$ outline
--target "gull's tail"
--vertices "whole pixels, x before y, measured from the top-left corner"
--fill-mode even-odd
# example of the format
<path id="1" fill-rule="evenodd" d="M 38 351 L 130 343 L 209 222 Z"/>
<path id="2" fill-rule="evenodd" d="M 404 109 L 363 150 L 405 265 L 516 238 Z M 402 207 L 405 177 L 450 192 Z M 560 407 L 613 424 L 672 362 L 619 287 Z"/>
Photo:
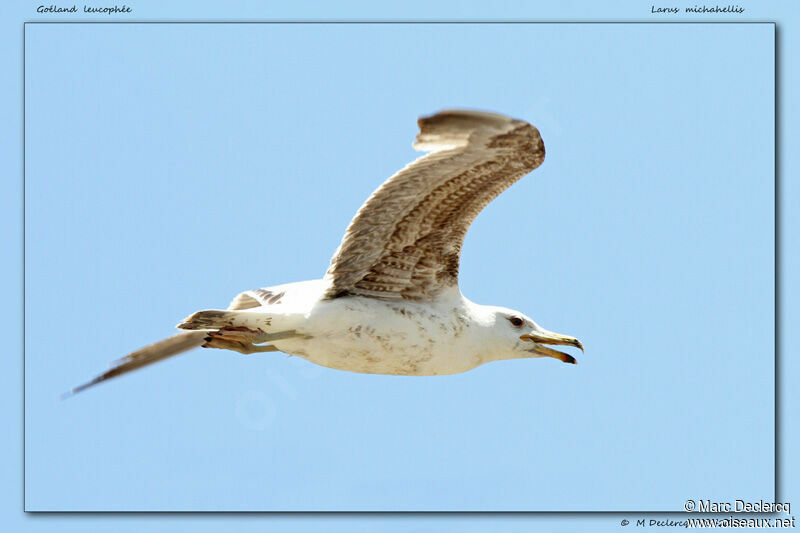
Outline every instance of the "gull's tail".
<path id="1" fill-rule="evenodd" d="M 112 367 L 107 371 L 88 382 L 72 389 L 62 395 L 62 399 L 71 396 L 92 386 L 112 378 L 143 367 L 200 346 L 204 343 L 208 333 L 203 331 L 191 331 L 189 332 L 182 332 L 137 350 L 118 360 L 111 363 Z"/>
<path id="2" fill-rule="evenodd" d="M 257 332 L 265 332 L 265 328 L 269 328 L 272 324 L 272 318 L 264 313 L 256 313 L 245 310 L 202 310 L 194 313 L 177 325 L 177 328 L 185 330 L 218 330 L 228 328 L 244 327 Z"/>

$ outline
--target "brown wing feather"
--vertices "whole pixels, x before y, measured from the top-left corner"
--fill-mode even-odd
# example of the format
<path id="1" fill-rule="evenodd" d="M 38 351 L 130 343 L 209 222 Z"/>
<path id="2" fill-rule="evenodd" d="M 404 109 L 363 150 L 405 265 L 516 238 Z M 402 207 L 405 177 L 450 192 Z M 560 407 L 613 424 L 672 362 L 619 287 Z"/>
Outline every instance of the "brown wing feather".
<path id="1" fill-rule="evenodd" d="M 182 332 L 137 350 L 114 362 L 110 369 L 88 382 L 72 389 L 69 393 L 62 395 L 65 397 L 70 396 L 102 382 L 184 352 L 200 346 L 205 342 L 206 332 Z"/>
<path id="2" fill-rule="evenodd" d="M 69 393 L 64 393 L 64 397 L 72 395 L 102 382 L 195 348 L 205 344 L 208 331 L 192 331 L 190 332 L 182 332 L 135 351 L 118 360 L 113 362 L 110 369 L 88 382 L 72 389 Z M 238 294 L 229 305 L 228 310 L 245 310 L 279 302 L 284 293 L 266 289 L 257 289 Z"/>
<path id="3" fill-rule="evenodd" d="M 228 310 L 244 310 L 269 305 L 273 305 L 281 303 L 282 299 L 286 292 L 278 288 L 262 288 L 243 292 L 239 294 L 233 299 L 228 307 Z"/>
<path id="4" fill-rule="evenodd" d="M 444 111 L 418 121 L 420 129 L 414 148 L 434 151 L 416 160 L 390 178 L 376 190 L 359 210 L 347 230 L 339 248 L 333 257 L 327 275 L 333 281 L 326 297 L 331 298 L 346 295 L 359 295 L 387 299 L 423 300 L 432 298 L 443 289 L 457 284 L 461 247 L 468 228 L 480 211 L 505 189 L 542 163 L 545 153 L 543 143 L 537 129 L 528 123 L 500 115 L 473 111 Z"/>

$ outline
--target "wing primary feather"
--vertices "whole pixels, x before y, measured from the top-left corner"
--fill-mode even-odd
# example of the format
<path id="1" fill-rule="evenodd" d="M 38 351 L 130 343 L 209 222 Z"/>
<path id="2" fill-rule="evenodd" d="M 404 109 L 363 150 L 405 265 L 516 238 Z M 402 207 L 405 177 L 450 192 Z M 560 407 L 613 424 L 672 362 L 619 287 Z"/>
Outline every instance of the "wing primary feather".
<path id="1" fill-rule="evenodd" d="M 204 343 L 208 332 L 182 332 L 140 349 L 112 363 L 112 368 L 84 384 L 80 385 L 61 395 L 61 400 L 65 399 L 102 382 L 184 352 L 200 346 Z"/>

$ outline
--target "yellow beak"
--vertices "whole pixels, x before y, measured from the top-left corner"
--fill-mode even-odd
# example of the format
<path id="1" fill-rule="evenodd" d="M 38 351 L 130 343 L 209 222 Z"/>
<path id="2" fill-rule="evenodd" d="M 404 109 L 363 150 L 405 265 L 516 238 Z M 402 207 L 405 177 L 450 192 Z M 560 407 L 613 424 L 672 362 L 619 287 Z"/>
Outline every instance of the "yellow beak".
<path id="1" fill-rule="evenodd" d="M 525 334 L 519 337 L 525 341 L 534 343 L 534 347 L 529 351 L 540 356 L 551 357 L 566 363 L 577 364 L 576 359 L 572 356 L 563 352 L 549 348 L 543 345 L 569 345 L 579 348 L 583 353 L 584 349 L 582 343 L 576 338 L 551 332 L 539 332 L 537 333 Z"/>

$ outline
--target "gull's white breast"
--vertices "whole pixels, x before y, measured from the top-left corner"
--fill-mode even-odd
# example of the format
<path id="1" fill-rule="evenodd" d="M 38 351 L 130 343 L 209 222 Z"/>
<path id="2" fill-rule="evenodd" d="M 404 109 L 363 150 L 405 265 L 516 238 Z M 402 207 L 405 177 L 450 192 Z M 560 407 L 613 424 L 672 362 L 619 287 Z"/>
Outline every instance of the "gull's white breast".
<path id="1" fill-rule="evenodd" d="M 485 362 L 481 356 L 480 325 L 475 322 L 470 304 L 455 287 L 453 292 L 429 304 L 400 301 L 388 301 L 355 296 L 313 301 L 302 317 L 298 316 L 296 330 L 303 336 L 274 342 L 278 349 L 326 367 L 363 373 L 422 376 L 460 373 L 471 369 Z"/>

